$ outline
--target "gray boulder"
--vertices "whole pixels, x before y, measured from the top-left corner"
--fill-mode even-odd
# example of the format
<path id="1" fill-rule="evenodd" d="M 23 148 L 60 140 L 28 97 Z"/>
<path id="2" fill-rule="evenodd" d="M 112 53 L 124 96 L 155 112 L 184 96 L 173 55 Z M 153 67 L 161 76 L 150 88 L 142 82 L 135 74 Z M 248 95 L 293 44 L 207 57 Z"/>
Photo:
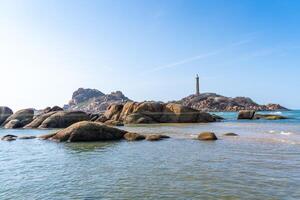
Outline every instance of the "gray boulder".
<path id="1" fill-rule="evenodd" d="M 97 141 L 101 141 L 118 140 L 122 139 L 126 132 L 126 131 L 107 126 L 100 123 L 84 121 L 83 122 L 79 122 L 72 125 L 67 128 L 57 132 L 57 133 L 49 139 L 54 140 L 56 140 L 62 142 L 66 141 L 71 142 L 82 142 Z"/>
<path id="2" fill-rule="evenodd" d="M 5 122 L 6 119 L 13 114 L 13 111 L 9 108 L 4 106 L 0 106 L 0 127 L 4 121 Z"/>
<path id="3" fill-rule="evenodd" d="M 253 110 L 241 110 L 243 111 L 239 111 L 238 116 L 239 121 L 241 119 L 253 119 L 255 114 L 255 111 Z"/>
<path id="4" fill-rule="evenodd" d="M 28 124 L 33 120 L 34 114 L 34 110 L 32 109 L 23 109 L 18 111 L 6 119 L 4 123 L 2 124 L 3 126 L 8 128 L 12 127 L 15 128 L 19 128 L 23 127 Z M 11 123 L 8 125 L 6 124 Z M 10 122 L 11 121 L 13 122 Z"/>
<path id="5" fill-rule="evenodd" d="M 45 119 L 39 127 L 40 128 L 65 128 L 73 124 L 78 122 L 83 121 L 89 120 L 89 116 L 85 112 L 79 111 L 59 111 L 57 112 Z"/>

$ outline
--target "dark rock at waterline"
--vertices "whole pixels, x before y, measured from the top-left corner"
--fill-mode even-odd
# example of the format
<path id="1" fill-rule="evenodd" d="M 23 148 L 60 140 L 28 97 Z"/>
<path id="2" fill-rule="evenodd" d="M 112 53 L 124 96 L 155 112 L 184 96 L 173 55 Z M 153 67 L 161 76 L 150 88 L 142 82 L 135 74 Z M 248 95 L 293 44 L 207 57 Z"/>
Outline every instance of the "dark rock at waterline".
<path id="1" fill-rule="evenodd" d="M 232 133 L 227 133 L 223 134 L 223 136 L 240 136 L 238 134 Z"/>
<path id="2" fill-rule="evenodd" d="M 1 140 L 6 141 L 13 141 L 17 139 L 17 136 L 13 135 L 6 135 L 2 137 Z"/>
<path id="3" fill-rule="evenodd" d="M 21 136 L 17 138 L 20 139 L 26 139 L 24 140 L 29 139 L 35 139 L 37 137 L 35 136 Z"/>
<path id="4" fill-rule="evenodd" d="M 156 134 L 151 134 L 153 135 L 148 135 L 146 136 L 146 140 L 151 141 L 158 141 L 163 139 L 170 138 L 170 137 L 166 135 Z"/>
<path id="5" fill-rule="evenodd" d="M 82 121 L 74 124 L 60 131 L 59 131 L 53 136 L 49 139 L 56 140 L 62 142 L 66 141 L 71 142 L 80 142 L 99 141 L 103 141 L 118 140 L 122 139 L 126 132 L 122 130 L 111 127 L 109 127 L 100 123 L 84 121 Z"/>
<path id="6" fill-rule="evenodd" d="M 266 114 L 255 114 L 256 115 L 252 118 L 254 119 L 263 119 L 270 120 L 274 120 L 289 119 L 286 117 L 278 115 Z"/>
<path id="7" fill-rule="evenodd" d="M 79 111 L 59 111 L 57 112 L 45 119 L 39 127 L 40 128 L 65 128 L 73 124 L 78 122 L 83 121 L 89 120 L 89 116 L 85 112 Z"/>
<path id="8" fill-rule="evenodd" d="M 23 109 L 18 111 L 6 119 L 4 123 L 2 125 L 7 128 L 20 128 L 26 125 L 32 121 L 33 119 L 34 114 L 34 110 L 32 109 Z M 11 121 L 13 122 L 10 122 Z"/>
<path id="9" fill-rule="evenodd" d="M 255 111 L 253 110 L 241 110 L 243 111 L 239 111 L 238 116 L 239 121 L 241 119 L 253 119 L 255 114 Z"/>
<path id="10" fill-rule="evenodd" d="M 146 137 L 143 135 L 136 133 L 129 132 L 124 135 L 124 139 L 126 139 L 128 141 L 135 141 L 144 140 Z"/>
<path id="11" fill-rule="evenodd" d="M 9 108 L 4 106 L 0 106 L 0 127 L 4 121 L 5 123 L 5 120 L 13 114 L 13 111 Z"/>
<path id="12" fill-rule="evenodd" d="M 216 133 L 210 132 L 202 132 L 204 133 L 200 133 L 197 138 L 199 140 L 217 140 L 218 139 L 216 135 L 214 134 Z"/>

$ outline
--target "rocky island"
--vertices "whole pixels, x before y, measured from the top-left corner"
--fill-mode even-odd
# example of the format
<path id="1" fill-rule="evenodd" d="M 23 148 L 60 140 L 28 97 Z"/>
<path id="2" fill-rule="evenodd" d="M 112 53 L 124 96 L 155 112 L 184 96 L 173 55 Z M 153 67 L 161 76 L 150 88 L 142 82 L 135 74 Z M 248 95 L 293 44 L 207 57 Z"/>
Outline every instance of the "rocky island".
<path id="1" fill-rule="evenodd" d="M 261 105 L 257 103 L 248 97 L 228 97 L 224 96 L 214 93 L 201 93 L 187 96 L 177 101 L 170 101 L 170 103 L 175 103 L 201 111 L 206 112 L 222 112 L 226 111 L 231 112 L 235 112 L 243 110 L 268 111 L 283 110 L 288 110 L 288 109 L 278 104 L 273 104 Z M 69 110 L 71 111 L 78 110 L 90 113 L 95 113 L 104 112 L 110 105 L 115 104 L 124 104 L 127 102 L 131 102 L 132 100 L 125 96 L 121 91 L 113 92 L 109 94 L 105 94 L 100 91 L 96 89 L 88 89 L 80 88 L 73 93 L 72 98 L 64 107 L 65 110 Z"/>
<path id="2" fill-rule="evenodd" d="M 231 97 L 227 97 L 214 93 L 204 93 L 200 94 L 196 94 L 188 96 L 178 101 L 172 101 L 175 103 L 181 104 L 185 106 L 190 107 L 194 109 L 203 111 L 208 112 L 222 112 L 226 111 L 231 112 L 235 112 L 243 110 L 267 111 L 284 110 L 288 110 L 288 109 L 278 104 L 273 104 L 261 105 L 253 101 L 251 98 L 247 97 L 237 97 L 233 98 Z"/>

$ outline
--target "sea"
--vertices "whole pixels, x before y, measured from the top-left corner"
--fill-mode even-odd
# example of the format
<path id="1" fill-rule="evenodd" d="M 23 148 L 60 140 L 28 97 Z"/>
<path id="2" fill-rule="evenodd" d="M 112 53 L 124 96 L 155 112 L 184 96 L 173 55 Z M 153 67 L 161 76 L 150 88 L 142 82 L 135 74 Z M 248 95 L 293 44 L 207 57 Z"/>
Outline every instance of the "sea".
<path id="1" fill-rule="evenodd" d="M 59 200 L 66 199 L 129 199 L 171 199 L 224 199 L 228 200 L 243 199 L 262 199 L 266 200 L 287 199 L 300 199 L 300 111 L 272 112 L 284 116 L 290 119 L 273 121 L 261 120 L 236 120 L 238 113 L 215 113 L 225 118 L 224 121 L 215 123 L 135 125 L 121 127 L 123 129 L 144 134 L 159 133 L 171 136 L 171 138 L 155 142 L 144 141 L 132 142 L 123 141 L 113 142 L 71 143 L 61 143 L 36 139 L 28 140 L 0 141 L 0 199 L 55 199 Z M 26 130 L 18 129 L 12 130 L 0 129 L 0 136 L 11 134 L 20 136 L 46 134 L 56 130 Z M 215 141 L 203 141 L 195 140 L 196 135 L 204 131 L 213 131 L 219 139 Z M 234 132 L 240 136 L 235 137 L 223 136 L 223 133 Z M 271 112 L 261 112 L 266 114 Z"/>

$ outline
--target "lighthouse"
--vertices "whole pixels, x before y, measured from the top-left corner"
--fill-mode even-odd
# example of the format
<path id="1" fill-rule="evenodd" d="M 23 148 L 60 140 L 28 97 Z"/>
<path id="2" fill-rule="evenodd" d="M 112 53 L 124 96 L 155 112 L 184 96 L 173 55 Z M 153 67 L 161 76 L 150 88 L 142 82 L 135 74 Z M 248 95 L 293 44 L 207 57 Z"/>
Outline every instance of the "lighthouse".
<path id="1" fill-rule="evenodd" d="M 197 73 L 196 78 L 196 95 L 199 96 L 200 94 L 199 80 L 199 77 Z"/>

